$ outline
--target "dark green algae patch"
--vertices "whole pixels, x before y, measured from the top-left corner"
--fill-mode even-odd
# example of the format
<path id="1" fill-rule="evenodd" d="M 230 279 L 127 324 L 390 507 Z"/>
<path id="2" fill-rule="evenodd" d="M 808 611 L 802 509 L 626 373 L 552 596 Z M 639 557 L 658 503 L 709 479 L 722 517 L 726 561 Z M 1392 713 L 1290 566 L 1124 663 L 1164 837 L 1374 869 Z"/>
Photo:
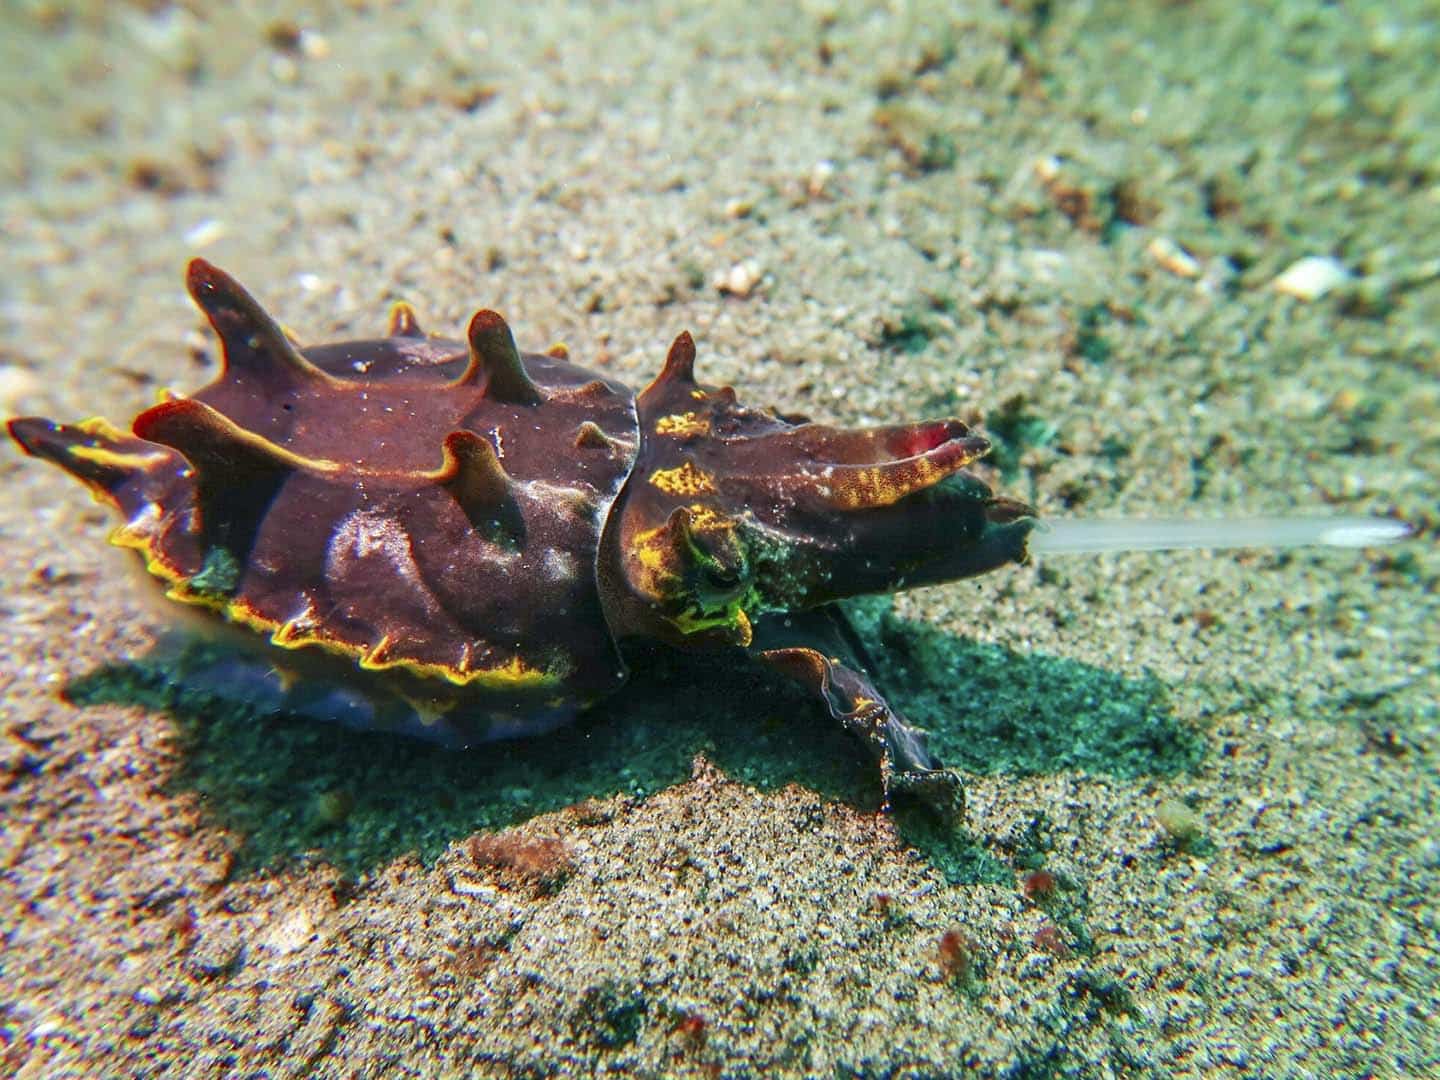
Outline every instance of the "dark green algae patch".
<path id="1" fill-rule="evenodd" d="M 852 805 L 875 807 L 881 798 L 873 768 L 805 693 L 780 677 L 730 656 L 684 655 L 660 650 L 641 658 L 630 686 L 568 727 L 544 736 L 456 751 L 407 738 L 260 712 L 252 704 L 190 689 L 178 678 L 173 651 L 158 650 L 150 657 L 97 669 L 69 684 L 64 694 L 77 705 L 118 704 L 167 712 L 179 728 L 183 753 L 168 790 L 197 795 L 211 820 L 244 838 L 236 863 L 241 872 L 259 872 L 318 855 L 354 876 L 413 852 L 430 862 L 455 840 L 480 830 L 498 829 L 590 799 L 646 796 L 689 779 L 695 754 L 703 753 L 730 777 L 765 791 L 796 783 Z M 893 615 L 884 598 L 854 604 L 851 614 L 877 661 L 877 682 L 900 711 L 932 733 L 932 746 L 945 763 L 978 774 L 1030 774 L 1074 770 L 1114 776 L 1171 775 L 1198 765 L 1203 741 L 1171 715 L 1158 680 L 1126 678 L 1072 661 L 971 642 Z M 920 811 L 901 809 L 900 830 L 953 883 L 1013 883 L 1013 870 L 967 832 L 943 830 Z"/>

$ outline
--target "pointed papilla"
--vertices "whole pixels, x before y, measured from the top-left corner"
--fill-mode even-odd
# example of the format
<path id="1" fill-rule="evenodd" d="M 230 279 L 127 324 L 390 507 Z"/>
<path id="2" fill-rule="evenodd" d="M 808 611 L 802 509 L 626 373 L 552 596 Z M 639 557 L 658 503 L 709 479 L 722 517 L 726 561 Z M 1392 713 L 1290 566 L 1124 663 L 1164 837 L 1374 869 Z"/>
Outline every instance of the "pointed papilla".
<path id="1" fill-rule="evenodd" d="M 682 331 L 673 342 L 669 350 L 662 370 L 656 379 L 654 385 L 671 385 L 680 384 L 688 387 L 695 385 L 694 370 L 696 350 L 693 338 L 688 331 Z"/>
<path id="2" fill-rule="evenodd" d="M 427 335 L 420 325 L 414 307 L 403 301 L 397 301 L 390 309 L 387 332 L 390 337 L 425 338 Z"/>
<path id="3" fill-rule="evenodd" d="M 134 433 L 138 438 L 168 446 L 182 454 L 196 470 L 210 470 L 228 475 L 237 484 L 254 475 L 303 470 L 332 474 L 340 469 L 336 462 L 302 457 L 267 439 L 239 426 L 217 410 L 194 398 L 177 398 L 160 403 L 140 414 L 134 422 Z"/>
<path id="4" fill-rule="evenodd" d="M 430 478 L 450 493 L 472 523 L 495 520 L 500 512 L 513 504 L 512 481 L 501 464 L 491 442 L 469 430 L 457 430 L 447 435 L 443 447 L 444 459 L 441 466 Z"/>
<path id="5" fill-rule="evenodd" d="M 696 350 L 694 341 L 689 331 L 683 331 L 675 338 L 669 350 L 661 371 L 641 393 L 638 400 L 642 408 L 659 408 L 661 402 L 670 402 L 675 395 L 689 395 L 698 390 L 694 377 Z"/>
<path id="6" fill-rule="evenodd" d="M 324 475 L 340 471 L 335 462 L 301 457 L 258 435 L 241 428 L 218 411 L 195 399 L 185 398 L 163 402 L 142 413 L 133 423 L 136 437 L 172 448 L 184 457 L 192 469 L 199 530 L 208 548 L 223 547 L 239 562 L 243 565 L 268 506 L 291 475 L 301 470 Z"/>
<path id="7" fill-rule="evenodd" d="M 595 423 L 587 420 L 581 423 L 577 429 L 573 445 L 577 448 L 586 449 L 597 449 L 614 450 L 619 445 L 612 439 Z"/>
<path id="8" fill-rule="evenodd" d="M 457 386 L 472 385 L 481 386 L 486 399 L 522 405 L 535 405 L 543 401 L 543 394 L 527 373 L 508 324 L 497 312 L 481 309 L 472 317 L 467 332 L 470 356 L 467 368 L 455 382 Z"/>
<path id="9" fill-rule="evenodd" d="M 680 506 L 672 510 L 664 527 L 666 536 L 679 552 L 694 548 L 694 515 L 688 507 Z"/>
<path id="10" fill-rule="evenodd" d="M 204 313 L 221 340 L 226 378 L 253 379 L 266 389 L 276 392 L 308 384 L 330 384 L 331 377 L 305 359 L 285 332 L 235 279 L 203 259 L 197 258 L 188 263 L 186 280 L 189 294 Z"/>

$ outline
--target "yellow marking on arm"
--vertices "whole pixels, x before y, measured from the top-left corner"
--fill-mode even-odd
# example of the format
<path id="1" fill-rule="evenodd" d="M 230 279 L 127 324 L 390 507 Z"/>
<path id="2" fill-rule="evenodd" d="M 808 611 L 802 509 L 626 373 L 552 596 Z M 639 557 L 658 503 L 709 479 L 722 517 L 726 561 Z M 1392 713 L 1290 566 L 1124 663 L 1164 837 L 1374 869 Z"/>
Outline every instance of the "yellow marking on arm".
<path id="1" fill-rule="evenodd" d="M 637 570 L 635 584 L 640 592 L 654 599 L 664 599 L 670 591 L 669 586 L 679 579 L 678 559 L 674 542 L 666 524 L 642 532 L 634 537 L 631 546 L 631 555 Z"/>
<path id="2" fill-rule="evenodd" d="M 833 502 L 839 509 L 857 509 L 887 506 L 912 493 L 933 485 L 955 470 L 944 468 L 927 458 L 917 458 L 901 469 L 891 466 L 881 466 L 854 470 L 845 475 L 842 482 L 835 485 Z"/>
<path id="3" fill-rule="evenodd" d="M 694 411 L 678 414 L 672 414 L 661 417 L 656 421 L 654 428 L 656 434 L 676 436 L 695 436 L 709 434 L 710 426 L 708 419 L 699 417 Z"/>
<path id="4" fill-rule="evenodd" d="M 71 456 L 103 466 L 120 469 L 142 471 L 154 465 L 164 464 L 171 455 L 166 451 L 136 452 L 115 451 L 102 447 L 75 445 L 68 448 L 67 453 Z"/>
<path id="5" fill-rule="evenodd" d="M 690 529 L 695 533 L 732 532 L 736 524 L 733 519 L 704 504 L 696 503 L 686 507 L 690 514 Z"/>
<path id="6" fill-rule="evenodd" d="M 82 420 L 75 425 L 77 429 L 92 437 L 113 441 L 132 439 L 133 437 L 103 417 L 97 416 Z"/>
<path id="7" fill-rule="evenodd" d="M 649 476 L 649 483 L 653 486 L 669 495 L 681 497 L 715 493 L 716 489 L 712 477 L 699 468 L 691 461 L 687 460 L 680 465 L 670 469 L 658 470 Z"/>

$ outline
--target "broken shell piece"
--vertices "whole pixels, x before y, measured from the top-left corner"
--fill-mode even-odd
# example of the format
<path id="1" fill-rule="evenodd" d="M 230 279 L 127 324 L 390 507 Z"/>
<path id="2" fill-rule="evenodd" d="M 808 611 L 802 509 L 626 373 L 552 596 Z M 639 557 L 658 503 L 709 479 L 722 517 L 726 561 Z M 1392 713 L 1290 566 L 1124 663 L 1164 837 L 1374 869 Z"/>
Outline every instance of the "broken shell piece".
<path id="1" fill-rule="evenodd" d="M 755 262 L 747 260 L 733 265 L 729 270 L 718 274 L 714 280 L 714 285 L 721 293 L 742 298 L 748 297 L 760 282 L 764 274 Z"/>
<path id="2" fill-rule="evenodd" d="M 223 221 L 213 218 L 208 218 L 198 223 L 187 231 L 183 236 L 188 248 L 201 248 L 211 245 L 225 236 L 227 232 L 227 227 Z"/>
<path id="3" fill-rule="evenodd" d="M 0 364 L 0 408 L 7 412 L 13 411 L 18 403 L 36 392 L 41 387 L 37 377 L 27 370 L 17 366 Z"/>
<path id="4" fill-rule="evenodd" d="M 827 186 L 837 170 L 830 160 L 821 160 L 812 168 L 806 183 L 806 193 L 810 199 L 820 199 L 828 196 Z"/>
<path id="5" fill-rule="evenodd" d="M 1295 262 L 1273 280 L 1272 287 L 1276 291 L 1303 301 L 1315 301 L 1350 279 L 1350 274 L 1339 261 L 1330 257 L 1309 256 Z"/>
<path id="6" fill-rule="evenodd" d="M 1176 242 L 1168 237 L 1156 236 L 1147 246 L 1147 252 L 1161 267 L 1178 276 L 1186 278 L 1197 278 L 1202 270 L 1200 263 Z"/>

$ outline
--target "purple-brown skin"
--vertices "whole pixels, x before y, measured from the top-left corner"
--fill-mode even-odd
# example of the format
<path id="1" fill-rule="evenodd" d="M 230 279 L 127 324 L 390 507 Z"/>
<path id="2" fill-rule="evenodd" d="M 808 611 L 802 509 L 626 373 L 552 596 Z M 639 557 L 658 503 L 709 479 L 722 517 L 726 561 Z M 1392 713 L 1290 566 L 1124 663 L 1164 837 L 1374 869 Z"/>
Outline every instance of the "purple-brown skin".
<path id="1" fill-rule="evenodd" d="M 989 447 L 956 419 L 849 431 L 741 406 L 732 390 L 698 384 L 690 335 L 676 338 L 660 375 L 639 395 L 568 362 L 563 349 L 521 355 L 500 315 L 479 311 L 463 343 L 427 336 L 405 304 L 396 306 L 385 338 L 299 349 L 233 278 L 198 258 L 188 266 L 187 288 L 222 340 L 225 367 L 217 380 L 191 397 L 170 397 L 138 416 L 128 434 L 100 419 L 67 426 L 36 418 L 10 420 L 9 432 L 26 451 L 62 466 L 126 518 L 110 540 L 138 551 L 171 597 L 248 630 L 263 659 L 217 666 L 198 680 L 271 709 L 405 731 L 464 745 L 552 728 L 624 683 L 626 642 L 656 639 L 674 647 L 733 649 L 771 666 L 807 686 L 877 760 L 886 794 L 912 794 L 952 821 L 964 808 L 960 776 L 932 759 L 923 735 L 888 706 L 859 663 L 854 637 L 833 600 L 972 576 L 1023 558 L 1034 515 L 963 470 Z"/>

